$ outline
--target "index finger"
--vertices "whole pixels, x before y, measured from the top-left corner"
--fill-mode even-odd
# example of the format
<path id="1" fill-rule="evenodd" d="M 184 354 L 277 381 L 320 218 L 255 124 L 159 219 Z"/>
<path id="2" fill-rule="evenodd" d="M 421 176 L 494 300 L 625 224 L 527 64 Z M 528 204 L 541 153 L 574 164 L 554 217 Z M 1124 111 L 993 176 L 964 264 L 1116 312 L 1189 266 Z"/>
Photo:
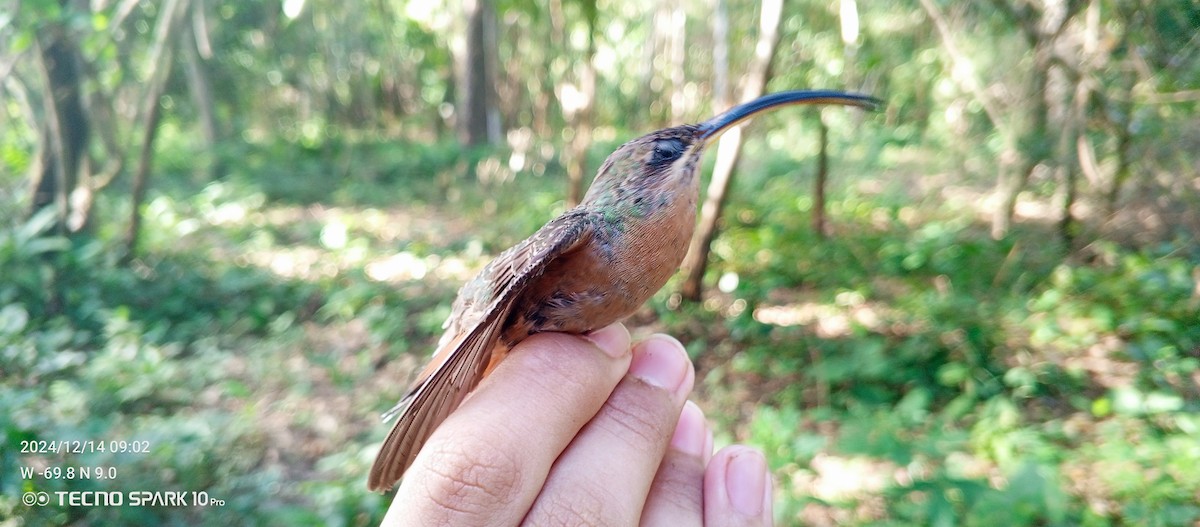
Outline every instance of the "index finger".
<path id="1" fill-rule="evenodd" d="M 435 431 L 403 478 L 383 524 L 388 525 L 511 525 L 520 522 L 537 496 L 555 460 L 584 425 L 595 415 L 628 369 L 630 361 L 630 337 L 623 325 L 615 324 L 584 337 L 551 333 L 534 335 L 517 345 L 464 403 Z"/>

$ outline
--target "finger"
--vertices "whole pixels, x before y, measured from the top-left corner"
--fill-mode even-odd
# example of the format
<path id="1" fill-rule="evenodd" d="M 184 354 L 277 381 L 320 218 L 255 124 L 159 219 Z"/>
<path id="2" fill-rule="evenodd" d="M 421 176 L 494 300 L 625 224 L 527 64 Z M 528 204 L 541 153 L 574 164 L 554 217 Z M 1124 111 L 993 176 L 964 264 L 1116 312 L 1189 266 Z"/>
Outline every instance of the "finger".
<path id="1" fill-rule="evenodd" d="M 516 346 L 509 355 L 479 386 L 474 394 L 435 431 L 402 480 L 384 523 L 390 525 L 513 525 L 522 520 L 542 486 L 553 462 L 581 429 L 602 406 L 629 367 L 629 332 L 618 323 L 582 338 L 564 334 L 536 334 Z"/>
<path id="2" fill-rule="evenodd" d="M 683 408 L 667 451 L 652 483 L 639 524 L 644 527 L 690 525 L 703 525 L 703 486 L 705 466 L 711 456 L 712 444 L 712 435 L 703 413 L 695 403 L 688 401 Z"/>
<path id="3" fill-rule="evenodd" d="M 641 514 L 651 483 L 660 464 L 683 405 L 694 381 L 694 373 L 691 363 L 679 342 L 668 336 L 656 335 L 634 347 L 629 373 L 617 386 L 605 404 L 561 455 L 551 471 L 545 485 L 526 518 L 526 524 L 635 525 Z"/>
<path id="4" fill-rule="evenodd" d="M 742 527 L 773 525 L 772 494 L 772 484 L 765 458 L 758 450 L 742 445 L 733 445 L 723 449 L 714 456 L 707 466 L 704 481 L 704 519 L 706 525 L 716 525 Z"/>

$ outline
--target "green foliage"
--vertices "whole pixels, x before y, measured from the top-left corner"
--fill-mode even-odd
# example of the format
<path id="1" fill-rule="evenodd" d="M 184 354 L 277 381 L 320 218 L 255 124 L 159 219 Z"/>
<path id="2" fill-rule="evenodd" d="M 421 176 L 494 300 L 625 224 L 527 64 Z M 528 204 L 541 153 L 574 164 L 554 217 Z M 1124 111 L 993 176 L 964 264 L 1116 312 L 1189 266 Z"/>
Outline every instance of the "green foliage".
<path id="1" fill-rule="evenodd" d="M 783 523 L 822 513 L 858 524 L 1186 525 L 1200 517 L 1192 498 L 1200 491 L 1195 349 L 1198 343 L 1191 244 L 1177 243 L 1140 251 L 1098 242 L 1087 261 L 1064 260 L 1033 231 L 993 242 L 979 227 L 941 208 L 907 205 L 893 194 L 863 195 L 847 184 L 834 188 L 829 208 L 834 234 L 822 240 L 807 229 L 813 203 L 797 195 L 789 161 L 762 157 L 758 192 L 735 198 L 714 249 L 713 280 L 724 277 L 722 292 L 701 305 L 668 310 L 669 289 L 656 297 L 649 310 L 661 329 L 683 337 L 702 373 L 697 396 L 720 428 L 765 450 L 780 487 L 779 515 Z M 165 185 L 146 203 L 147 256 L 120 267 L 108 247 L 116 232 L 68 241 L 48 233 L 49 211 L 0 234 L 0 349 L 4 363 L 0 426 L 5 441 L 103 438 L 151 441 L 148 455 L 101 453 L 31 456 L 4 450 L 0 467 L 15 475 L 18 465 L 117 466 L 118 480 L 4 480 L 0 510 L 36 522 L 226 522 L 368 524 L 379 521 L 387 500 L 364 489 L 361 479 L 382 429 L 369 417 L 398 395 L 396 375 L 378 368 L 429 351 L 462 275 L 441 274 L 461 265 L 464 273 L 562 209 L 555 192 L 531 172 L 463 188 L 461 159 L 496 167 L 505 152 L 458 153 L 450 146 L 423 148 L 335 140 L 283 163 L 279 158 L 304 147 L 285 143 L 243 151 L 244 164 L 219 183 Z M 29 510 L 14 500 L 31 485 L 38 490 L 200 489 L 228 502 L 221 510 L 51 507 Z M 306 453 L 279 454 L 279 442 L 298 438 Z M 437 215 L 433 232 L 410 226 L 425 215 Z M 327 179 L 347 159 L 357 159 L 357 170 Z M 317 411 L 318 400 L 356 411 Z M 444 180 L 451 194 L 429 189 L 428 180 Z M 363 389 L 384 374 L 388 390 Z M 380 208 L 400 196 L 409 209 Z M 385 263 L 393 276 L 381 281 L 377 267 Z"/>
<path id="2" fill-rule="evenodd" d="M 272 440 L 252 420 L 218 406 L 196 407 L 200 394 L 232 404 L 246 397 L 224 397 L 229 365 L 237 363 L 241 339 L 278 330 L 280 320 L 301 321 L 312 319 L 313 310 L 306 307 L 316 290 L 306 284 L 290 284 L 242 266 L 222 264 L 179 253 L 128 268 L 114 267 L 97 241 L 74 245 L 45 232 L 51 212 L 43 212 L 0 238 L 0 265 L 8 278 L 0 291 L 0 354 L 5 365 L 0 374 L 0 439 L 6 445 L 0 463 L 9 476 L 0 481 L 0 509 L 7 517 L 18 510 L 29 524 L 65 524 L 83 517 L 98 523 L 139 524 L 180 521 L 216 524 L 232 522 L 272 523 L 300 497 L 295 491 L 279 492 L 283 476 L 278 468 L 260 466 Z M 126 491 L 135 490 L 203 490 L 226 504 L 214 510 L 142 507 L 88 508 L 55 505 L 31 508 L 19 504 L 25 491 Z M 16 447 L 23 441 L 84 441 L 88 440 L 143 442 L 150 447 L 144 452 L 21 453 Z M 68 477 L 64 470 L 112 468 L 116 476 Z M 51 477 L 16 478 L 18 467 L 52 467 Z"/>
<path id="3" fill-rule="evenodd" d="M 595 141 L 586 155 L 594 169 L 617 144 L 651 129 L 711 114 L 712 38 L 708 4 L 496 2 L 496 117 L 508 133 L 502 145 L 465 151 L 452 139 L 459 93 L 450 43 L 461 30 L 450 3 L 211 2 L 190 11 L 175 42 L 197 45 L 195 63 L 177 46 L 163 97 L 141 253 L 124 264 L 117 248 L 129 210 L 127 172 L 97 196 L 93 232 L 59 237 L 51 209 L 29 216 L 26 174 L 39 163 L 44 87 L 37 42 L 59 31 L 77 40 L 94 130 L 87 152 L 96 175 L 121 156 L 129 172 L 143 122 L 135 122 L 151 66 L 159 3 L 26 1 L 0 14 L 0 221 L 0 524 L 378 524 L 388 499 L 366 491 L 362 481 L 384 429 L 374 417 L 394 401 L 437 337 L 455 290 L 474 269 L 563 210 L 560 152 L 570 137 L 559 96 L 578 87 L 576 67 L 589 36 L 596 43 Z M 1196 525 L 1200 510 L 1200 309 L 1194 187 L 1195 102 L 1189 91 L 1200 81 L 1196 7 L 1094 1 L 1042 45 L 1057 55 L 1042 72 L 1015 16 L 1037 12 L 1036 2 L 931 2 L 947 19 L 955 56 L 921 2 L 857 3 L 861 33 L 854 43 L 843 41 L 838 1 L 787 2 L 769 90 L 844 86 L 883 96 L 888 105 L 876 116 L 830 110 L 829 237 L 813 233 L 812 157 L 816 155 L 815 111 L 793 109 L 757 119 L 750 127 L 708 279 L 722 285 L 699 305 L 673 306 L 671 285 L 630 322 L 680 336 L 698 366 L 697 398 L 724 437 L 763 447 L 776 477 L 778 523 L 873 525 Z M 987 233 L 983 193 L 1017 156 L 1034 157 L 1024 204 L 1042 206 L 1061 194 L 1061 159 L 1079 155 L 1078 144 L 1032 128 L 1031 101 L 1050 101 L 1055 121 L 1082 99 L 1075 87 L 1088 90 L 1080 137 L 1093 151 L 1096 171 L 1078 182 L 1077 245 L 1058 244 L 1047 217 L 1025 217 L 1000 241 Z M 220 508 L 26 507 L 18 499 L 27 490 L 199 490 L 227 502 Z M 759 6 L 748 0 L 728 0 L 731 79 L 756 51 Z M 146 453 L 23 454 L 13 449 L 21 440 L 146 440 Z M 116 479 L 16 478 L 28 467 L 116 467 Z M 208 78 L 217 142 L 199 141 L 204 106 L 193 84 L 197 70 Z M 1031 93 L 1039 73 L 1054 81 Z"/>
<path id="4" fill-rule="evenodd" d="M 730 367 L 717 367 L 702 384 L 708 398 L 724 407 L 725 393 L 750 393 L 760 409 L 731 423 L 766 450 L 784 487 L 780 515 L 795 520 L 821 510 L 855 522 L 912 525 L 1111 525 L 1116 524 L 1189 525 L 1200 517 L 1193 499 L 1200 491 L 1194 459 L 1200 392 L 1196 385 L 1200 305 L 1195 298 L 1195 246 L 1190 241 L 1135 251 L 1102 241 L 1089 248 L 1087 261 L 1061 260 L 1056 246 L 1037 243 L 1038 231 L 992 241 L 980 227 L 939 209 L 920 209 L 926 220 L 914 221 L 913 207 L 839 188 L 830 207 L 834 235 L 820 240 L 807 229 L 812 203 L 786 190 L 796 182 L 766 171 L 763 191 L 730 206 L 726 231 L 715 244 L 711 281 L 728 274 L 741 278 L 706 315 L 722 318 L 729 343 L 709 342 L 709 349 Z M 887 484 L 834 499 L 813 498 L 825 476 L 809 467 L 830 458 L 877 464 Z M 698 314 L 690 311 L 661 320 L 681 333 Z"/>

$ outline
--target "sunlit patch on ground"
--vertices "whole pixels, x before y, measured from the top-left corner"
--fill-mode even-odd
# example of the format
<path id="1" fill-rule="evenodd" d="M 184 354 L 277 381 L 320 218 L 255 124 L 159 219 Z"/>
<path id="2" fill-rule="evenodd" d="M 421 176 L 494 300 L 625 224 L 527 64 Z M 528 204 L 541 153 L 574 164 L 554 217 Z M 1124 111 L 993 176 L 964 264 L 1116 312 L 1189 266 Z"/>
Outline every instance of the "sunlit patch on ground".
<path id="1" fill-rule="evenodd" d="M 231 358 L 230 377 L 252 387 L 246 398 L 226 401 L 218 391 L 201 394 L 205 404 L 224 404 L 256 421 L 267 452 L 263 462 L 287 473 L 289 479 L 356 478 L 366 469 L 387 427 L 376 418 L 404 392 L 433 342 L 409 342 L 406 353 L 392 353 L 361 317 L 347 321 L 304 322 L 290 344 L 270 348 L 253 361 Z M 198 224 L 180 226 L 177 233 L 211 240 L 213 254 L 287 279 L 320 282 L 357 273 L 384 287 L 456 287 L 472 276 L 489 257 L 468 220 L 440 211 L 358 209 L 326 206 L 245 206 L 234 203 L 211 207 Z M 899 465 L 885 457 L 848 453 L 837 448 L 837 431 L 819 432 L 832 446 L 799 463 L 788 463 L 776 472 L 780 498 L 797 505 L 785 520 L 811 525 L 842 525 L 883 520 L 894 514 L 897 499 L 923 508 L 934 498 L 921 485 L 942 485 L 950 477 L 979 482 L 1002 494 L 1013 485 L 995 461 L 959 441 L 945 457 Z M 701 307 L 721 320 L 734 321 L 750 310 L 754 322 L 773 327 L 776 335 L 787 335 L 786 327 L 823 339 L 854 339 L 866 332 L 878 335 L 916 335 L 929 330 L 930 321 L 898 310 L 885 300 L 908 297 L 915 286 L 903 276 L 874 276 L 865 294 L 849 289 L 829 297 L 805 287 L 773 289 L 765 299 L 742 298 L 754 278 L 729 270 L 722 272 Z M 715 417 L 729 419 L 723 426 L 738 440 L 757 440 L 746 417 L 805 377 L 796 371 L 782 372 L 756 368 L 724 325 L 679 321 L 665 325 L 649 307 L 628 323 L 636 336 L 657 330 L 708 341 L 710 348 L 697 357 L 697 372 L 704 377 L 693 397 Z M 1046 354 L 1011 354 L 1006 362 L 1038 373 L 1048 361 L 1063 371 L 1083 371 L 1098 389 L 1113 391 L 1108 404 L 1126 409 L 1152 408 L 1163 402 L 1122 388 L 1137 384 L 1138 364 L 1119 354 L 1126 344 L 1113 334 L 1101 334 L 1069 353 L 1050 353 L 1048 342 L 1036 342 Z M 1139 470 L 1135 461 L 1119 465 L 1097 453 L 1092 458 L 1061 467 L 1064 486 L 1100 514 L 1120 509 L 1111 497 L 1119 490 L 1111 480 L 1099 481 L 1095 474 Z M 898 224 L 914 228 L 926 221 L 927 209 L 907 206 L 891 211 L 878 207 L 865 216 L 872 228 L 884 231 Z M 983 220 L 994 202 L 987 191 L 948 184 L 941 194 Z M 1051 311 L 1025 318 L 1026 325 L 1043 318 L 1067 335 L 1096 334 L 1087 318 Z M 1097 417 L 1082 411 L 1074 414 L 1057 413 L 1073 442 L 1096 437 Z M 1023 196 L 1017 206 L 1018 218 L 1052 220 L 1053 208 Z M 262 230 L 269 233 L 235 249 L 204 229 L 233 232 Z M 960 294 L 947 276 L 939 274 L 921 279 L 942 297 Z M 821 393 L 802 404 L 803 411 L 828 408 L 831 388 L 816 386 L 804 394 Z M 940 344 L 953 349 L 964 346 L 965 332 L 945 327 L 936 337 Z M 1031 334 L 1014 330 L 1005 345 L 1024 350 Z M 421 313 L 396 314 L 392 324 L 413 325 Z M 340 444 L 370 438 L 354 452 L 342 453 Z M 808 353 L 800 363 L 832 360 Z M 722 255 L 737 260 L 739 250 L 730 245 Z M 876 183 L 859 189 L 866 193 L 885 191 Z M 772 248 L 761 248 L 757 255 L 770 257 Z M 744 222 L 758 220 L 743 213 Z M 1200 371 L 1190 381 L 1200 383 Z"/>
<path id="2" fill-rule="evenodd" d="M 878 331 L 883 324 L 881 313 L 885 308 L 881 305 L 869 303 L 856 293 L 840 293 L 833 304 L 810 302 L 805 302 L 759 307 L 754 310 L 754 319 L 760 323 L 778 326 L 811 326 L 816 334 L 823 338 L 834 338 L 848 336 L 857 327 Z"/>
<path id="3" fill-rule="evenodd" d="M 244 253 L 239 259 L 237 263 L 253 265 L 266 269 L 279 277 L 294 279 L 314 280 L 336 276 L 341 271 L 348 268 L 350 263 L 334 257 L 315 247 L 294 246 L 283 248 L 262 249 Z"/>
<path id="4" fill-rule="evenodd" d="M 348 271 L 362 269 L 370 279 L 383 282 L 420 281 L 428 278 L 462 282 L 473 276 L 485 257 L 479 242 L 471 241 L 461 253 L 448 253 L 440 249 L 449 242 L 469 238 L 472 228 L 466 221 L 453 221 L 427 210 L 383 210 L 372 208 L 361 209 L 315 205 L 304 206 L 280 205 L 265 207 L 260 194 L 226 201 L 217 198 L 199 205 L 200 220 L 183 220 L 178 204 L 165 200 L 155 201 L 156 217 L 179 236 L 199 235 L 213 242 L 210 249 L 215 259 L 232 259 L 239 265 L 259 267 L 282 278 L 312 281 L 331 278 Z M 211 231 L 225 229 L 248 229 L 251 241 L 230 247 L 221 232 L 204 232 L 205 225 Z M 229 191 L 217 186 L 211 193 L 222 196 Z"/>
<path id="5" fill-rule="evenodd" d="M 1132 386 L 1139 371 L 1138 365 L 1132 361 L 1119 359 L 1125 344 L 1117 337 L 1110 335 L 1105 335 L 1095 344 L 1086 348 L 1081 353 L 1071 354 L 1064 359 L 1064 366 L 1069 369 L 1079 369 L 1087 372 L 1098 385 L 1111 389 Z"/>
<path id="6" fill-rule="evenodd" d="M 420 280 L 430 276 L 443 280 L 461 282 L 468 280 L 478 270 L 468 264 L 465 259 L 453 256 L 443 258 L 436 255 L 431 255 L 421 258 L 409 252 L 403 251 L 390 256 L 374 260 L 366 264 L 365 271 L 368 277 L 376 281 L 389 282 Z"/>
<path id="7" fill-rule="evenodd" d="M 793 491 L 800 495 L 807 496 L 830 502 L 842 502 L 861 499 L 881 491 L 891 485 L 909 483 L 912 479 L 906 470 L 888 461 L 865 457 L 846 457 L 822 453 L 814 457 L 810 463 L 808 470 L 797 470 L 792 477 Z"/>

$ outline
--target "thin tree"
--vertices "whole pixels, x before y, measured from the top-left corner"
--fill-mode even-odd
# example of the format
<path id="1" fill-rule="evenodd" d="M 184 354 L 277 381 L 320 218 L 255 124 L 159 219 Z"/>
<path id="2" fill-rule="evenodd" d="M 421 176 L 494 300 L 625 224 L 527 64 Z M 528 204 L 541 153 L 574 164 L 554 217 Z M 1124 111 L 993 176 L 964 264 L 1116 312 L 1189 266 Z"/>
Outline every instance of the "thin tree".
<path id="1" fill-rule="evenodd" d="M 489 60 L 489 55 L 494 54 L 496 46 L 495 12 L 491 0 L 467 0 L 463 3 L 466 21 L 465 49 L 461 55 L 459 73 L 462 78 L 457 121 L 459 137 L 463 144 L 472 146 L 484 144 L 498 138 L 499 122 L 493 125 L 488 122 L 496 113 L 491 107 L 494 103 L 493 88 L 493 61 Z"/>
<path id="2" fill-rule="evenodd" d="M 825 120 L 825 112 L 821 111 L 816 117 L 819 145 L 816 174 L 813 185 L 813 202 L 812 229 L 818 238 L 824 239 L 828 233 L 826 202 L 829 173 L 828 138 L 829 127 Z M 855 68 L 859 36 L 859 21 L 857 3 L 853 0 L 841 0 L 839 14 L 843 47 L 843 85 L 852 86 L 857 84 L 857 68 Z"/>
<path id="3" fill-rule="evenodd" d="M 826 202 L 828 174 L 828 126 L 823 119 L 823 112 L 818 114 L 816 121 L 818 126 L 819 140 L 816 175 L 813 186 L 813 205 L 812 228 L 818 238 L 825 239 L 828 233 L 828 225 L 826 217 Z"/>
<path id="4" fill-rule="evenodd" d="M 156 25 L 154 46 L 149 59 L 153 69 L 149 78 L 149 83 L 141 112 L 143 125 L 138 164 L 131 185 L 131 207 L 129 220 L 124 237 L 124 251 L 123 259 L 127 261 L 135 255 L 141 232 L 141 206 L 146 195 L 153 158 L 153 148 L 161 116 L 161 107 L 160 100 L 171 70 L 173 45 L 177 29 L 187 10 L 190 0 L 167 0 Z"/>
<path id="5" fill-rule="evenodd" d="M 195 106 L 199 128 L 209 159 L 206 169 L 208 179 L 215 179 L 224 175 L 224 169 L 217 153 L 218 145 L 221 140 L 221 130 L 216 116 L 215 101 L 207 61 L 213 54 L 208 38 L 208 27 L 204 2 L 192 4 L 189 15 L 190 24 L 185 21 L 180 32 L 180 49 L 183 59 L 189 92 Z"/>
<path id="6" fill-rule="evenodd" d="M 81 178 L 81 171 L 87 170 L 86 151 L 91 129 L 89 120 L 81 98 L 84 75 L 81 65 L 82 58 L 78 44 L 64 23 L 54 22 L 43 28 L 35 40 L 38 70 L 43 86 L 42 104 L 44 115 L 37 161 L 31 167 L 30 179 L 32 188 L 31 215 L 51 205 L 58 211 L 55 231 L 64 234 L 81 230 L 87 219 L 73 210 L 71 197 Z"/>
<path id="7" fill-rule="evenodd" d="M 741 150 L 743 137 L 741 127 L 735 127 L 724 134 L 719 142 L 716 164 L 701 210 L 699 224 L 692 240 L 683 264 L 686 274 L 680 293 L 684 300 L 697 301 L 701 298 L 705 271 L 712 241 L 717 233 L 717 224 L 724 207 L 727 194 Z M 749 101 L 762 95 L 771 73 L 771 64 L 777 51 L 780 38 L 779 30 L 782 17 L 782 0 L 762 0 L 759 36 L 742 90 L 741 101 Z"/>
<path id="8" fill-rule="evenodd" d="M 1065 100 L 1065 94 L 1053 94 L 1048 90 L 1051 69 L 1060 66 L 1063 60 L 1054 53 L 1059 38 L 1084 3 L 1079 1 L 1047 0 L 1040 2 L 1012 2 L 1008 0 L 990 0 L 997 12 L 1018 28 L 1033 57 L 1026 84 L 1006 107 L 989 94 L 980 80 L 970 76 L 964 81 L 965 87 L 982 107 L 1002 141 L 998 162 L 999 169 L 995 191 L 1000 203 L 993 211 L 991 235 L 996 239 L 1006 236 L 1010 229 L 1018 195 L 1026 186 L 1035 168 L 1053 158 L 1054 151 L 1048 139 L 1051 108 L 1050 99 Z M 955 68 L 970 72 L 972 60 L 957 46 L 955 35 L 964 31 L 952 29 L 940 7 L 931 0 L 919 0 L 932 21 Z"/>
<path id="9" fill-rule="evenodd" d="M 577 67 L 578 87 L 560 85 L 559 96 L 565 119 L 572 131 L 572 135 L 567 150 L 568 154 L 566 166 L 568 178 L 567 206 L 571 207 L 581 202 L 584 185 L 584 175 L 587 171 L 587 150 L 591 143 L 595 104 L 596 76 L 594 61 L 596 50 L 595 34 L 598 13 L 596 0 L 582 0 L 580 4 L 585 24 L 587 36 L 583 56 Z"/>

